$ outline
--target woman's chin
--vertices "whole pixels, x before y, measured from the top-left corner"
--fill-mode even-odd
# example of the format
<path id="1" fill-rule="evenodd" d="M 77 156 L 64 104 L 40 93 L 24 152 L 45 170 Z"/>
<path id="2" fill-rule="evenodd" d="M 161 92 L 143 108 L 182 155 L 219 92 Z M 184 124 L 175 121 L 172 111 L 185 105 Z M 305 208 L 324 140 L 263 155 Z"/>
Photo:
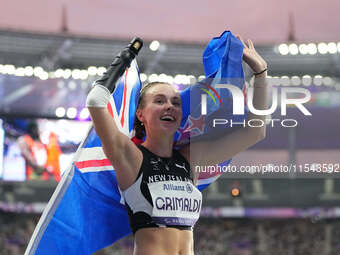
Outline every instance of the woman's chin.
<path id="1" fill-rule="evenodd" d="M 176 122 L 161 122 L 159 126 L 164 130 L 168 132 L 171 132 L 173 134 L 178 130 L 179 126 L 180 125 Z"/>

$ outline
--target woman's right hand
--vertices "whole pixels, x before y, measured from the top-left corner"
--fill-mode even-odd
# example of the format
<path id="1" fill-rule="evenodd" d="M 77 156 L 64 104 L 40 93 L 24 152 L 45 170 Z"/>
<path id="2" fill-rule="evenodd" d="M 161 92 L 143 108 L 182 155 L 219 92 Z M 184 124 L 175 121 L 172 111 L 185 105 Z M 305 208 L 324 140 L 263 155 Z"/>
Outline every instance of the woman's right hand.
<path id="1" fill-rule="evenodd" d="M 237 35 L 236 37 L 241 41 L 244 47 L 243 54 L 243 59 L 253 71 L 254 73 L 258 73 L 266 69 L 267 69 L 267 64 L 265 60 L 258 54 L 254 47 L 253 43 L 249 38 L 247 41 L 248 44 L 246 44 L 241 36 Z"/>

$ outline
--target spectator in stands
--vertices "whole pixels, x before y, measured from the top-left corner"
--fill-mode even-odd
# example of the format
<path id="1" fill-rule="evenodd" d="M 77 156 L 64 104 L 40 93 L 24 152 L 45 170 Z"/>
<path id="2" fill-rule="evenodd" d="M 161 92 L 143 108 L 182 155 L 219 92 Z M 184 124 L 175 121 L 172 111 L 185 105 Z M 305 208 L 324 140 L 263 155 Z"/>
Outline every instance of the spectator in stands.
<path id="1" fill-rule="evenodd" d="M 47 155 L 47 150 L 45 145 L 41 142 L 40 137 L 38 126 L 36 122 L 32 122 L 28 124 L 27 130 L 27 134 L 18 138 L 18 144 L 21 150 L 21 152 L 26 162 L 26 180 L 37 179 L 49 179 L 49 173 L 46 167 Z"/>
<path id="2" fill-rule="evenodd" d="M 323 222 L 312 223 L 309 219 L 272 220 L 225 219 L 202 218 L 195 228 L 195 255 L 273 255 L 333 255 L 340 254 L 340 221 L 335 221 L 330 224 Z M 22 214 L 0 213 L 0 255 L 22 255 L 34 230 L 34 226 L 37 222 L 37 215 L 33 216 Z M 133 237 L 131 235 L 110 246 L 94 254 L 96 255 L 129 255 L 133 254 Z M 327 238 L 326 230 L 329 226 L 331 230 Z M 261 242 L 263 242 L 264 247 L 259 247 Z M 265 231 L 258 231 L 260 227 Z"/>
<path id="3" fill-rule="evenodd" d="M 51 132 L 49 136 L 49 142 L 47 146 L 47 156 L 46 167 L 51 175 L 53 175 L 55 180 L 59 182 L 60 180 L 60 167 L 59 158 L 61 154 L 61 150 L 58 142 L 58 138 L 56 134 L 52 132 Z"/>

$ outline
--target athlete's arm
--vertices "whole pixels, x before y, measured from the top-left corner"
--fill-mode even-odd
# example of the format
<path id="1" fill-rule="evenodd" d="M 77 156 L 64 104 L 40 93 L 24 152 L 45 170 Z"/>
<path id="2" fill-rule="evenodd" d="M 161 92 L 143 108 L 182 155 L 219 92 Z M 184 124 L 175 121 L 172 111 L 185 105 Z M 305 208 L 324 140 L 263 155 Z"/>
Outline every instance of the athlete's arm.
<path id="1" fill-rule="evenodd" d="M 247 126 L 243 128 L 240 128 L 233 132 L 213 139 L 197 141 L 183 147 L 179 150 L 187 159 L 194 170 L 196 165 L 215 165 L 223 162 L 240 152 L 245 150 L 249 147 L 264 139 L 266 131 L 266 124 L 261 127 L 251 127 Z M 266 109 L 267 105 L 267 80 L 266 82 L 267 73 L 266 71 L 258 75 L 255 75 L 254 84 L 254 88 L 253 105 L 256 109 L 261 110 Z M 243 59 L 255 73 L 257 73 L 267 69 L 267 64 L 260 55 L 256 52 L 252 42 L 248 40 L 248 46 L 243 42 L 242 38 L 238 37 L 244 45 Z M 265 116 L 256 115 L 249 112 L 246 122 L 251 119 L 261 119 L 265 124 Z M 194 177 L 198 178 L 198 173 L 196 173 Z"/>
<path id="2" fill-rule="evenodd" d="M 123 190 L 129 187 L 133 183 L 136 178 L 138 169 L 142 161 L 142 154 L 132 141 L 127 136 L 120 132 L 108 110 L 107 109 L 107 104 L 111 96 L 109 91 L 104 86 L 96 85 L 90 92 L 87 98 L 87 106 L 89 110 L 94 127 L 101 141 L 104 152 L 107 158 L 109 159 L 115 170 L 119 186 Z"/>
<path id="3" fill-rule="evenodd" d="M 94 86 L 88 95 L 86 104 L 89 110 L 93 123 L 95 129 L 101 141 L 104 152 L 106 156 L 110 161 L 116 172 L 117 180 L 120 187 L 123 190 L 127 188 L 133 183 L 136 178 L 138 169 L 142 161 L 142 154 L 130 139 L 119 131 L 113 119 L 107 110 L 107 106 L 113 92 L 114 92 L 116 83 L 118 80 L 129 66 L 140 50 L 143 44 L 142 40 L 139 38 L 134 38 L 129 45 L 118 54 L 102 77 L 96 81 Z"/>

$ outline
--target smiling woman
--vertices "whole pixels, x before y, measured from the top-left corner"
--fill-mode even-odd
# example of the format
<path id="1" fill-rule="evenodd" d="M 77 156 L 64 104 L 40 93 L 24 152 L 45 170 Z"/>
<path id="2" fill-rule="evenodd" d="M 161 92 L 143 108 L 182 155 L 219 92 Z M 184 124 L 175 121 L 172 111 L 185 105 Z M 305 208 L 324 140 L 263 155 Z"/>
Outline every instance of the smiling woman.
<path id="1" fill-rule="evenodd" d="M 147 91 L 157 85 L 167 85 L 172 87 L 173 88 L 170 84 L 162 82 L 151 82 L 144 86 L 140 93 L 140 95 L 138 103 L 138 109 L 140 109 L 144 108 L 145 104 L 145 99 Z M 134 123 L 134 128 L 136 132 L 136 135 L 135 133 L 137 139 L 143 139 L 146 135 L 145 131 L 145 127 L 144 125 L 136 115 L 136 117 Z M 155 102 L 160 105 L 163 104 L 166 99 L 165 95 L 162 93 L 158 94 L 153 94 Z M 178 118 L 176 120 L 176 117 L 171 115 L 172 114 L 168 114 L 161 117 L 161 120 L 166 121 L 172 122 L 176 122 Z M 179 95 L 175 95 L 172 100 L 173 100 L 173 104 L 177 106 L 181 106 L 181 99 Z"/>
<path id="2" fill-rule="evenodd" d="M 194 186 L 194 176 L 187 158 L 180 152 L 173 149 L 173 137 L 179 127 L 182 117 L 181 99 L 178 92 L 171 84 L 155 82 L 147 85 L 142 89 L 138 104 L 134 125 L 137 138 L 141 139 L 145 138 L 144 142 L 137 146 L 119 132 L 109 116 L 105 107 L 95 107 L 93 97 L 100 95 L 102 99 L 110 95 L 108 91 L 104 86 L 95 86 L 88 96 L 88 105 L 95 128 L 102 141 L 104 151 L 116 170 L 117 179 L 124 198 L 130 221 L 130 225 L 135 237 L 135 254 L 193 254 L 193 243 L 192 228 L 199 217 L 202 202 L 202 196 L 199 190 Z M 106 105 L 102 101 L 99 105 Z M 170 241 L 173 245 L 169 246 Z"/>
<path id="3" fill-rule="evenodd" d="M 265 127 L 254 128 L 249 126 L 238 130 L 228 135 L 223 135 L 217 139 L 191 142 L 177 150 L 173 148 L 175 132 L 179 129 L 182 118 L 182 104 L 180 94 L 171 84 L 160 82 L 154 82 L 146 85 L 141 91 L 135 118 L 134 127 L 136 131 L 136 137 L 143 142 L 137 145 L 119 131 L 106 106 L 110 98 L 110 90 L 101 84 L 96 84 L 89 94 L 87 100 L 87 105 L 96 131 L 101 140 L 103 149 L 115 170 L 118 183 L 124 199 L 135 241 L 135 255 L 174 254 L 192 255 L 194 251 L 193 247 L 193 227 L 199 218 L 202 202 L 202 194 L 196 187 L 199 174 L 192 171 L 196 165 L 218 164 L 240 152 L 264 138 Z M 243 42 L 242 38 L 238 37 L 244 46 L 243 55 L 244 61 L 251 67 L 255 74 L 255 83 L 253 103 L 257 109 L 266 109 L 266 76 L 267 64 L 256 52 L 252 43 L 249 39 L 248 45 Z M 247 118 L 265 118 L 251 113 Z"/>

